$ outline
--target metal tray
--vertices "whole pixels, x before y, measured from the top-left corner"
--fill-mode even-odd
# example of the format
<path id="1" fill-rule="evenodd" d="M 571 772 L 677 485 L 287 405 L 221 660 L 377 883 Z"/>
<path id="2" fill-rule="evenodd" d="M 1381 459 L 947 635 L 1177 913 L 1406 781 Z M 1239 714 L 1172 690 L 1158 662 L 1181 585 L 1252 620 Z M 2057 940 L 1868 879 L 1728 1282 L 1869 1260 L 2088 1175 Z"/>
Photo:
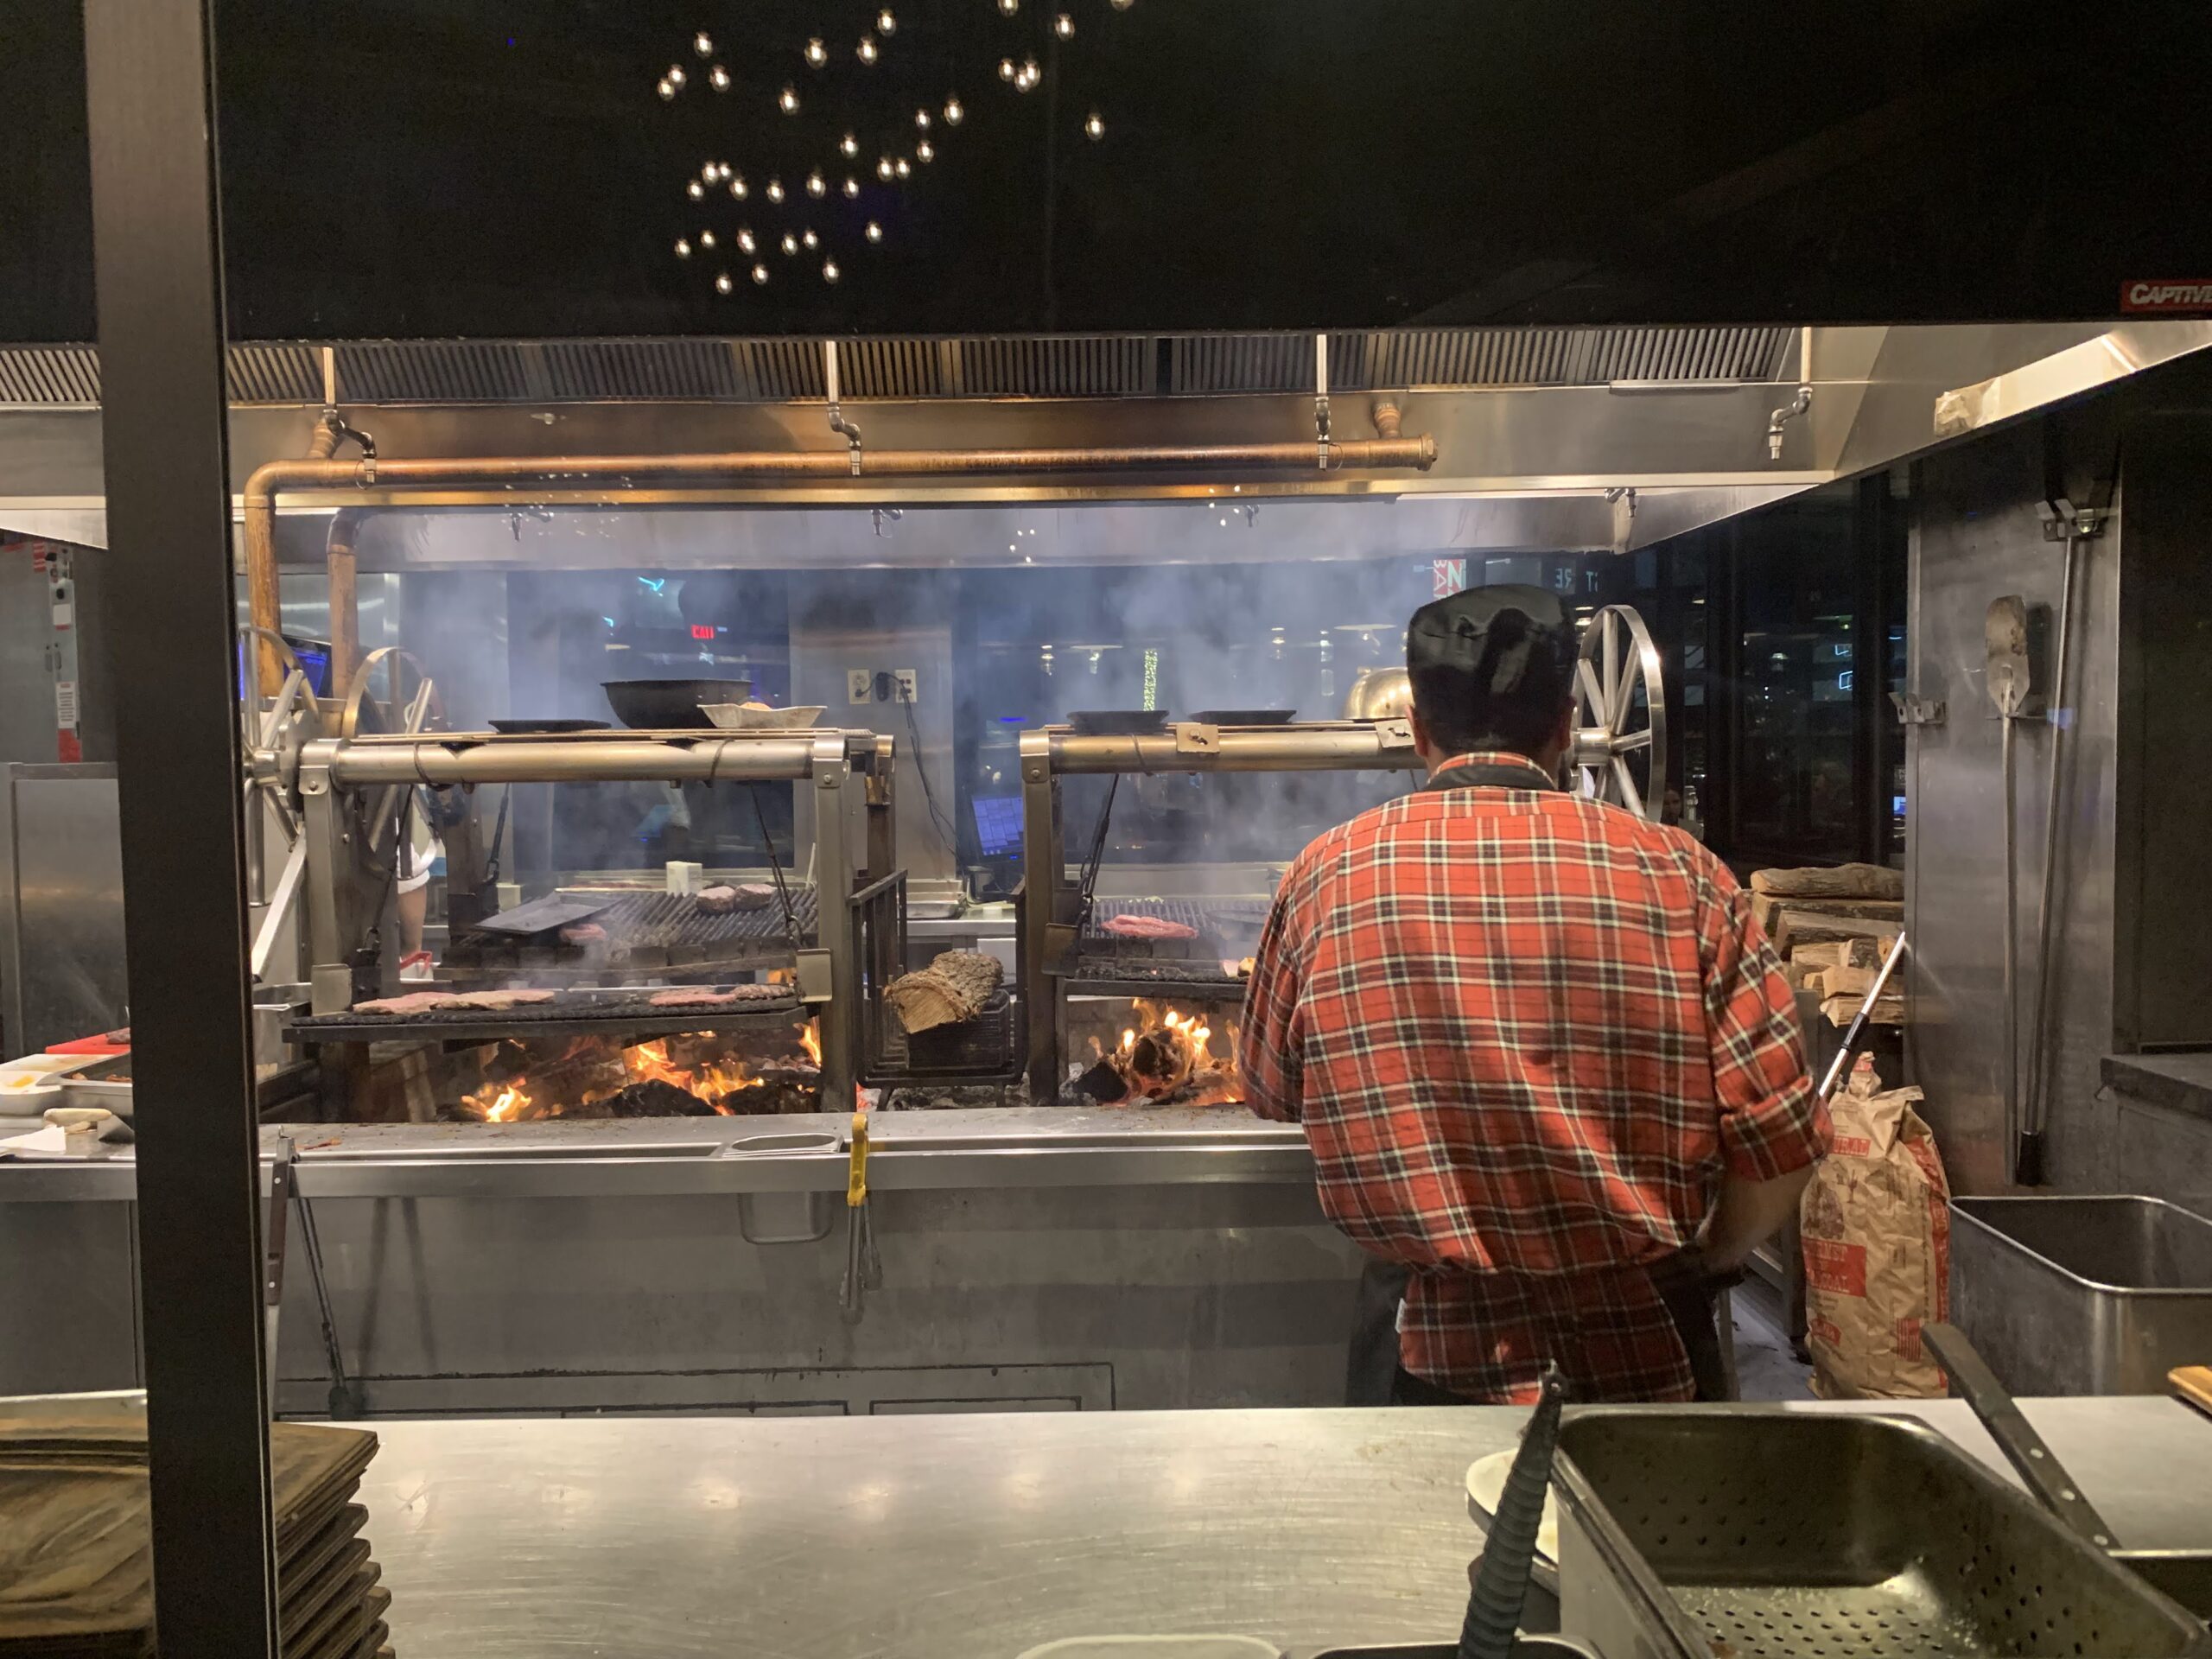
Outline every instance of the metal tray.
<path id="1" fill-rule="evenodd" d="M 1780 1659 L 1808 1655 L 1865 1659 L 2008 1655 L 2031 1659 L 2150 1659 L 2212 1650 L 2206 1628 L 1933 1429 L 1906 1419 L 1711 1408 L 1599 1410 L 1575 1414 L 1562 1427 L 1560 1442 L 1561 1630 L 1610 1655 L 1648 1655 L 1658 1659 Z"/>
<path id="2" fill-rule="evenodd" d="M 100 1058 L 59 1078 L 61 1092 L 60 1103 L 62 1107 L 105 1109 L 124 1119 L 132 1116 L 134 1098 L 130 1053 Z"/>
<path id="3" fill-rule="evenodd" d="M 2164 1394 L 2168 1370 L 2212 1355 L 2212 1220 L 2157 1198 L 2130 1196 L 2035 1196 L 1954 1199 L 1951 1207 L 1952 1318 L 2012 1395 Z"/>

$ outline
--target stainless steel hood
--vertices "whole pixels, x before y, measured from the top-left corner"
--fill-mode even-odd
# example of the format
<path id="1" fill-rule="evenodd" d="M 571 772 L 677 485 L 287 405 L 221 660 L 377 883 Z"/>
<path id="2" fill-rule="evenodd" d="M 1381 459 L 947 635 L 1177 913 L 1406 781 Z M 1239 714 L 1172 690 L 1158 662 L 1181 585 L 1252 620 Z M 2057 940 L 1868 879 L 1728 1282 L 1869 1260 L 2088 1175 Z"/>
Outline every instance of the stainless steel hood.
<path id="1" fill-rule="evenodd" d="M 322 517 L 340 504 L 416 509 L 373 516 L 360 548 L 364 569 L 432 563 L 983 563 L 1044 557 L 1043 538 L 1070 559 L 1316 558 L 1411 550 L 1627 550 L 1923 450 L 1942 439 L 2208 344 L 2212 327 L 2179 323 L 1826 329 L 1736 327 L 1406 329 L 1329 336 L 1330 391 L 1336 435 L 1364 435 L 1376 402 L 1399 404 L 1407 433 L 1433 435 L 1440 459 L 1427 474 L 1287 473 L 1230 481 L 1188 475 L 804 480 L 718 489 L 469 487 L 283 496 L 283 557 L 320 558 Z M 230 349 L 233 474 L 305 451 L 330 367 L 345 414 L 393 456 L 534 455 L 836 448 L 825 416 L 823 341 L 786 339 L 238 343 Z M 943 339 L 886 337 L 837 342 L 844 408 L 874 448 L 1111 446 L 1301 440 L 1313 435 L 1313 336 L 1278 334 Z M 0 527 L 103 543 L 96 351 L 68 346 L 0 347 Z M 1036 530 L 1043 508 L 1146 500 L 1192 502 L 1189 537 L 1109 513 L 1058 514 L 1050 538 L 1007 535 L 1012 513 Z M 1274 511 L 1216 524 L 1198 503 L 1396 497 L 1389 514 Z M 796 505 L 846 508 L 808 524 L 782 511 Z"/>

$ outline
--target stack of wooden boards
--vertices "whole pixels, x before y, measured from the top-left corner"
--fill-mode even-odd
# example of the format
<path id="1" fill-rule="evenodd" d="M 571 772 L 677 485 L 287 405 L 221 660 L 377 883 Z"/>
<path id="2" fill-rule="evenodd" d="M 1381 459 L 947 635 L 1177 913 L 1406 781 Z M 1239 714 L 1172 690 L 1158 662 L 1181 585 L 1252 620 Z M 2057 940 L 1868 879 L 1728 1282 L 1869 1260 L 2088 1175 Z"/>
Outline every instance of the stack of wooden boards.
<path id="1" fill-rule="evenodd" d="M 1904 925 L 1903 873 L 1883 867 L 1853 862 L 1834 867 L 1760 869 L 1751 875 L 1752 912 L 1783 959 L 1784 974 L 1793 989 L 1811 989 L 1821 995 L 1821 1013 L 1838 1027 L 1847 1024 L 1874 983 L 1882 961 Z M 1874 1023 L 1904 1023 L 1904 970 L 1902 963 L 1871 1014 Z"/>
<path id="2" fill-rule="evenodd" d="M 884 998 L 911 1036 L 941 1026 L 969 1022 L 981 1013 L 1002 982 L 1003 964 L 988 954 L 969 950 L 953 950 L 939 954 L 926 969 L 903 975 L 887 986 Z"/>
<path id="3" fill-rule="evenodd" d="M 88 1411 L 65 1416 L 0 1414 L 0 1659 L 143 1659 L 156 1655 L 143 1412 Z M 271 1462 L 279 1566 L 280 1626 L 285 1659 L 389 1659 L 388 1592 L 378 1586 L 380 1572 L 359 1534 L 367 1513 L 355 1500 L 360 1477 L 377 1450 L 375 1435 L 354 1430 L 280 1423 L 271 1427 Z"/>

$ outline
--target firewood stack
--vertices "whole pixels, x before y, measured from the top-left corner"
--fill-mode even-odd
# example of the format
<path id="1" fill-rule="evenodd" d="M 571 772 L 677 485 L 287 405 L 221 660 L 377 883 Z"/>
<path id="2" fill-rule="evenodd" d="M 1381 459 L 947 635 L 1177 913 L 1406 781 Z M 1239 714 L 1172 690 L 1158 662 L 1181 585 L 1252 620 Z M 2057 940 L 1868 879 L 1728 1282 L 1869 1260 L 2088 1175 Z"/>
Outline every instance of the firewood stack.
<path id="1" fill-rule="evenodd" d="M 899 976 L 885 988 L 885 1000 L 910 1036 L 942 1026 L 963 1023 L 978 1016 L 1001 984 L 1004 969 L 998 960 L 987 954 L 968 950 L 943 952 L 926 969 Z"/>
<path id="2" fill-rule="evenodd" d="M 1853 862 L 1842 866 L 1758 870 L 1751 877 L 1752 912 L 1783 959 L 1784 974 L 1793 989 L 1811 989 L 1821 995 L 1821 1013 L 1838 1027 L 1847 1025 L 1873 983 L 1882 962 L 1904 925 L 1903 874 L 1884 867 Z M 1904 1023 L 1902 963 L 1872 1013 L 1873 1023 L 1897 1025 Z"/>

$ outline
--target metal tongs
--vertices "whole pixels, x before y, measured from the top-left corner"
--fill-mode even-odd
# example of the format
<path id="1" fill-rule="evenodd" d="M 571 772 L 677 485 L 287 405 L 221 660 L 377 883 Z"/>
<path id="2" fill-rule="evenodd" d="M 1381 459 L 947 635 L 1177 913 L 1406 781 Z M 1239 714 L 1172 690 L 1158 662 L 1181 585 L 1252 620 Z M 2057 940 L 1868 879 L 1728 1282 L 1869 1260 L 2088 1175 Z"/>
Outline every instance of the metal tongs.
<path id="1" fill-rule="evenodd" d="M 848 1259 L 840 1294 L 840 1313 L 846 1324 L 857 1324 L 863 1315 L 866 1291 L 881 1287 L 882 1272 L 869 1215 L 866 1166 L 871 1142 L 868 1109 L 862 1104 L 856 1107 L 851 1122 L 848 1190 Z"/>

